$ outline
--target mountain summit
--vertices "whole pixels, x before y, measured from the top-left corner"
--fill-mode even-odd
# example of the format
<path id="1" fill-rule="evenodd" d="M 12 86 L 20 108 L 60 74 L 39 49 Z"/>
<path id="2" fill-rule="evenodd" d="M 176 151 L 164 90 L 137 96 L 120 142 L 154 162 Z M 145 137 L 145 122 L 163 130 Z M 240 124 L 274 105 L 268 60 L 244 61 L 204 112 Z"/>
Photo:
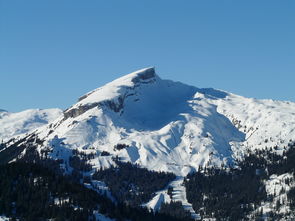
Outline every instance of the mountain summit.
<path id="1" fill-rule="evenodd" d="M 79 98 L 79 102 L 67 110 L 65 112 L 65 118 L 78 116 L 93 107 L 100 106 L 108 106 L 116 112 L 122 111 L 121 110 L 125 97 L 129 95 L 128 92 L 133 90 L 143 84 L 154 83 L 158 77 L 155 73 L 155 68 L 147 68 L 132 73 L 113 81 L 110 83 L 104 86 L 90 92 L 83 96 Z"/>

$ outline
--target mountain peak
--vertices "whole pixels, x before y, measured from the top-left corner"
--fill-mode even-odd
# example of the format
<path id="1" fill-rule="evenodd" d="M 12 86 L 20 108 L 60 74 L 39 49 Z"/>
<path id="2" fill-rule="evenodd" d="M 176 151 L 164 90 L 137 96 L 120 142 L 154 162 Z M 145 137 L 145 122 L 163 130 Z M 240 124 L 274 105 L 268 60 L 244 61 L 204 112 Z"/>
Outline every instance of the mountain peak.
<path id="1" fill-rule="evenodd" d="M 108 90 L 109 92 L 114 91 L 121 87 L 132 87 L 136 84 L 140 83 L 141 82 L 146 83 L 152 80 L 156 77 L 155 68 L 153 67 L 149 67 L 147 68 L 141 69 L 139 70 L 123 76 L 112 81 L 111 82 L 88 93 L 79 98 L 79 102 L 85 99 L 91 97 L 89 96 L 94 97 L 93 94 L 95 94 L 97 91 Z M 108 93 L 107 95 L 114 94 L 112 93 Z M 110 96 L 105 96 L 108 97 Z"/>
<path id="2" fill-rule="evenodd" d="M 138 87 L 142 84 L 144 85 L 156 82 L 160 78 L 156 75 L 154 67 L 149 67 L 131 73 L 117 79 L 84 95 L 78 99 L 78 103 L 77 103 L 68 109 L 64 112 L 65 118 L 66 119 L 70 117 L 75 117 L 80 115 L 88 110 L 98 106 L 106 106 L 104 105 L 110 106 L 117 113 L 121 108 L 122 102 L 127 95 L 128 91 L 133 90 Z"/>
<path id="3" fill-rule="evenodd" d="M 142 69 L 139 70 L 126 75 L 112 82 L 118 82 L 116 83 L 130 81 L 134 83 L 138 83 L 142 81 L 145 81 L 150 80 L 156 77 L 155 68 L 153 67 L 150 67 Z"/>

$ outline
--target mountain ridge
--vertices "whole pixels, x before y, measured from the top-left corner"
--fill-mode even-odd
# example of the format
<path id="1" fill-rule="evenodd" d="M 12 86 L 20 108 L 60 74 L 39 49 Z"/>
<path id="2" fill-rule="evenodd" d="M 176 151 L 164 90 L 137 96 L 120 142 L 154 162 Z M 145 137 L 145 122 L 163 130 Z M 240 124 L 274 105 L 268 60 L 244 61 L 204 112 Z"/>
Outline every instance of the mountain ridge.
<path id="1" fill-rule="evenodd" d="M 50 109 L 30 109 L 19 112 L 14 113 L 6 111 L 0 113 L 0 140 L 6 141 L 14 137 L 24 135 L 24 134 L 33 132 L 37 128 L 47 124 L 55 119 L 62 114 L 62 110 L 55 108 Z"/>

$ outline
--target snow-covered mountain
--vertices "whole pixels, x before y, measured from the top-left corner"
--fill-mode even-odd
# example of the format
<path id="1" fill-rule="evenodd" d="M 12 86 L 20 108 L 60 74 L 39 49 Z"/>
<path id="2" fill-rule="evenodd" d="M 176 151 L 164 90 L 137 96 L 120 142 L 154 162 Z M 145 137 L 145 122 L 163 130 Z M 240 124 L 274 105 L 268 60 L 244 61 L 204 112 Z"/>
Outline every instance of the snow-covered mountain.
<path id="1" fill-rule="evenodd" d="M 288 145 L 295 147 L 295 103 L 285 101 L 263 100 L 247 98 L 223 91 L 210 88 L 200 88 L 173 81 L 161 79 L 156 73 L 154 68 L 146 68 L 124 76 L 90 92 L 79 98 L 78 102 L 63 112 L 59 109 L 37 110 L 29 110 L 18 113 L 11 113 L 0 110 L 0 140 L 8 141 L 11 137 L 16 138 L 4 144 L 0 150 L 0 159 L 5 163 L 17 159 L 29 157 L 29 162 L 49 163 L 49 167 L 58 163 L 66 173 L 83 177 L 87 177 L 86 182 L 81 179 L 85 187 L 104 192 L 114 201 L 111 190 L 107 184 L 95 176 L 99 168 L 105 169 L 116 164 L 115 172 L 120 171 L 120 164 L 117 160 L 136 164 L 149 170 L 171 172 L 175 174 L 174 180 L 167 181 L 165 188 L 158 189 L 146 200 L 139 206 L 145 206 L 158 211 L 164 203 L 180 201 L 185 209 L 189 211 L 194 219 L 198 219 L 202 217 L 199 209 L 195 209 L 192 201 L 183 182 L 184 178 L 188 181 L 187 174 L 196 170 L 201 166 L 212 166 L 233 165 L 247 153 L 259 149 L 271 148 L 281 154 L 281 159 L 287 159 L 286 150 Z M 292 170 L 282 163 L 281 170 L 276 171 L 272 168 L 273 174 L 264 180 L 258 190 L 265 187 L 267 193 L 281 192 L 265 204 L 262 199 L 257 204 L 259 209 L 271 211 L 273 206 L 281 198 L 287 199 L 287 195 L 279 187 L 282 181 L 289 183 L 287 190 L 295 186 L 294 182 L 289 180 Z M 253 170 L 256 175 L 265 170 L 267 174 L 269 165 L 264 165 L 257 159 L 273 156 L 271 149 L 257 156 Z M 133 191 L 137 194 L 135 186 L 132 182 L 130 188 L 123 191 Z M 52 162 L 49 158 L 58 160 Z M 112 173 L 112 167 L 108 173 Z M 117 181 L 117 173 L 114 179 Z"/>
<path id="2" fill-rule="evenodd" d="M 146 68 L 127 75 L 120 78 L 88 93 L 80 98 L 78 102 L 65 111 L 60 117 L 48 125 L 37 129 L 35 133 L 43 143 L 39 150 L 44 148 L 52 150 L 51 156 L 67 162 L 73 149 L 96 155 L 90 162 L 94 168 L 104 168 L 114 163 L 112 157 L 117 156 L 123 161 L 128 161 L 138 164 L 151 170 L 172 172 L 178 175 L 183 176 L 201 166 L 208 165 L 215 165 L 219 166 L 234 163 L 235 159 L 243 155 L 244 150 L 250 149 L 279 146 L 286 146 L 290 140 L 295 137 L 295 103 L 288 102 L 247 98 L 211 88 L 199 88 L 168 80 L 162 80 L 155 72 L 155 68 Z"/>
<path id="3" fill-rule="evenodd" d="M 47 109 L 43 110 L 37 109 L 26 110 L 21 112 L 13 113 L 8 112 L 0 109 L 0 141 L 6 141 L 15 136 L 17 136 L 32 132 L 39 127 L 47 124 L 62 115 L 62 110 L 58 109 Z"/>

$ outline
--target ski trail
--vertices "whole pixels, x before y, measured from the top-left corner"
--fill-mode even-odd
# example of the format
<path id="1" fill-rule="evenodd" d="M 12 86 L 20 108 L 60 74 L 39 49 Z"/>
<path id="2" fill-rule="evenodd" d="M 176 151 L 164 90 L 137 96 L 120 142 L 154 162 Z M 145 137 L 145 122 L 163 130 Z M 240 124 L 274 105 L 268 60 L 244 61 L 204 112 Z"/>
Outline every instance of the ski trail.
<path id="1" fill-rule="evenodd" d="M 187 200 L 185 187 L 183 183 L 183 177 L 179 176 L 175 179 L 175 180 L 170 183 L 170 186 L 173 187 L 172 198 L 173 201 L 178 201 L 182 202 L 182 204 L 185 210 L 188 210 L 191 214 L 192 218 L 196 220 L 200 220 L 202 218 L 193 210 L 192 205 Z"/>

